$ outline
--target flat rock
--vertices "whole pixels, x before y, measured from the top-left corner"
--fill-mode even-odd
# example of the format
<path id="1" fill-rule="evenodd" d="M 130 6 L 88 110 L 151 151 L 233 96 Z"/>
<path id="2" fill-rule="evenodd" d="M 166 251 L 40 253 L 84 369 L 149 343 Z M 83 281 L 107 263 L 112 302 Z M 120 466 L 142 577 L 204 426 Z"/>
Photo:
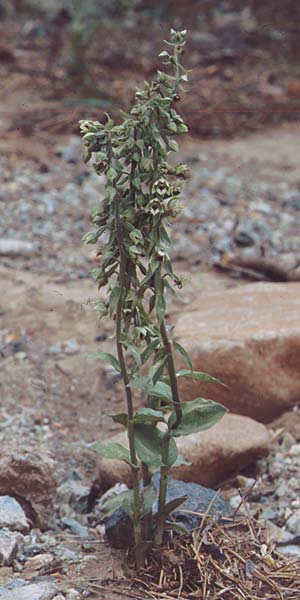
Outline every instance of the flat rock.
<path id="1" fill-rule="evenodd" d="M 270 448 L 271 434 L 263 424 L 259 423 L 248 417 L 230 414 L 225 414 L 223 418 L 209 430 L 176 439 L 179 451 L 192 465 L 184 465 L 172 469 L 172 476 L 188 482 L 192 482 L 208 486 L 214 486 L 267 454 Z M 111 487 L 118 482 L 123 482 L 130 486 L 131 482 L 131 473 L 130 468 L 126 463 L 115 460 L 110 460 L 99 457 L 97 461 L 99 482 L 103 481 L 107 487 Z M 108 440 L 118 442 L 128 447 L 127 434 L 123 432 Z"/>
<path id="2" fill-rule="evenodd" d="M 231 514 L 230 506 L 221 497 L 217 495 L 215 491 L 193 483 L 188 483 L 168 477 L 167 502 L 186 495 L 187 499 L 180 507 L 172 512 L 172 518 L 177 522 L 182 523 L 189 532 L 200 525 L 203 516 L 207 510 L 210 515 L 214 515 L 218 518 L 227 517 Z M 133 543 L 133 533 L 132 522 L 123 509 L 119 509 L 105 520 L 105 529 L 106 535 L 111 546 L 118 548 L 123 548 L 130 547 Z M 158 491 L 159 485 L 159 475 L 157 474 L 151 479 Z M 154 515 L 157 511 L 157 500 L 153 505 L 153 509 Z"/>
<path id="3" fill-rule="evenodd" d="M 50 582 L 42 582 L 26 585 L 22 585 L 18 586 L 14 589 L 10 590 L 0 590 L 0 596 L 1 600 L 52 600 L 58 592 L 57 587 L 54 583 Z"/>
<path id="4" fill-rule="evenodd" d="M 9 496 L 0 496 L 0 528 L 8 528 L 14 531 L 19 531 L 25 533 L 29 531 L 29 525 L 25 513 L 23 509 L 17 501 L 13 498 Z"/>
<path id="5" fill-rule="evenodd" d="M 16 557 L 20 546 L 24 540 L 23 536 L 19 533 L 10 531 L 4 528 L 0 530 L 0 566 L 11 566 L 12 562 Z"/>
<path id="6" fill-rule="evenodd" d="M 24 257 L 31 257 L 33 253 L 38 249 L 38 245 L 29 241 L 24 240 L 10 239 L 2 239 L 0 242 L 0 256 L 10 256 L 12 257 L 20 255 Z"/>
<path id="7" fill-rule="evenodd" d="M 13 446 L 6 446 L 0 458 L 0 494 L 15 497 L 21 505 L 25 512 L 27 517 L 33 525 L 45 530 L 50 527 L 53 520 L 57 483 L 54 476 L 54 463 L 45 452 L 39 449 L 38 451 L 32 451 L 23 447 Z"/>
<path id="8" fill-rule="evenodd" d="M 180 378 L 180 391 L 184 400 L 189 400 L 199 396 L 210 397 L 222 403 L 233 412 L 249 416 L 263 422 L 269 422 L 300 400 L 300 283 L 255 283 L 208 295 L 202 295 L 200 300 L 190 305 L 189 310 L 178 318 L 175 328 L 176 339 L 184 346 L 189 353 L 195 370 L 204 371 L 221 379 L 229 388 Z"/>

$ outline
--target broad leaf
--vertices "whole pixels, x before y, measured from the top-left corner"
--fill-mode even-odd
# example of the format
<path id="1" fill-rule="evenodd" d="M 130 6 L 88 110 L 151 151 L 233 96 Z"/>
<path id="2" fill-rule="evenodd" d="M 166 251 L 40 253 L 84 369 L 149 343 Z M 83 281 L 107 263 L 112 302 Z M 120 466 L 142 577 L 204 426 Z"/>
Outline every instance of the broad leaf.
<path id="1" fill-rule="evenodd" d="M 107 517 L 114 513 L 114 512 L 120 508 L 124 508 L 124 502 L 128 507 L 128 503 L 131 504 L 133 503 L 133 494 L 132 490 L 127 490 L 120 493 L 116 496 L 109 498 L 105 503 L 103 507 L 103 512 L 105 517 Z"/>
<path id="2" fill-rule="evenodd" d="M 182 420 L 176 429 L 171 429 L 176 420 L 176 415 L 175 411 L 171 413 L 168 423 L 170 434 L 174 437 L 178 437 L 183 435 L 187 435 L 208 429 L 218 422 L 227 410 L 224 406 L 211 400 L 202 398 L 198 398 L 189 402 L 181 403 L 182 409 Z"/>
<path id="3" fill-rule="evenodd" d="M 193 367 L 192 366 L 192 364 L 190 358 L 186 350 L 177 342 L 173 340 L 173 345 L 175 349 L 182 357 L 186 363 L 189 367 L 192 372 Z"/>
<path id="4" fill-rule="evenodd" d="M 161 455 L 162 445 L 164 435 L 163 432 L 152 426 L 140 424 L 142 425 L 135 425 L 134 432 L 136 451 L 139 459 L 147 465 L 151 473 L 157 471 L 162 465 Z M 178 451 L 177 446 L 172 438 L 170 441 L 169 449 L 168 466 L 171 467 L 177 459 Z"/>
<path id="5" fill-rule="evenodd" d="M 105 352 L 99 351 L 99 352 L 91 354 L 88 355 L 89 358 L 95 358 L 100 359 L 109 363 L 114 367 L 114 369 L 120 372 L 120 367 L 118 359 L 113 355 Z"/>
<path id="6" fill-rule="evenodd" d="M 159 422 L 164 422 L 164 416 L 162 412 L 151 408 L 140 408 L 135 414 L 132 421 L 135 424 L 155 424 Z"/>
<path id="7" fill-rule="evenodd" d="M 148 393 L 152 396 L 170 401 L 172 401 L 172 393 L 170 385 L 162 381 L 157 381 L 155 385 L 152 387 L 150 392 Z"/>
<path id="8" fill-rule="evenodd" d="M 99 454 L 103 457 L 109 459 L 118 460 L 122 460 L 131 465 L 131 459 L 129 450 L 124 447 L 120 444 L 115 442 L 108 443 L 100 442 L 95 442 L 89 446 L 91 449 Z"/>
<path id="9" fill-rule="evenodd" d="M 177 377 L 183 377 L 205 382 L 213 383 L 225 386 L 226 387 L 219 379 L 212 376 L 206 373 L 197 371 L 183 369 L 183 370 L 178 371 L 176 374 Z"/>
<path id="10" fill-rule="evenodd" d="M 126 428 L 127 430 L 128 422 L 128 417 L 126 413 L 118 413 L 120 414 L 112 415 L 112 419 L 115 423 L 120 424 Z"/>
<path id="11" fill-rule="evenodd" d="M 184 495 L 186 496 L 179 497 L 172 500 L 168 502 L 164 505 L 160 511 L 158 511 L 157 516 L 158 518 L 164 516 L 166 516 L 170 514 L 177 508 L 186 501 L 188 496 Z"/>

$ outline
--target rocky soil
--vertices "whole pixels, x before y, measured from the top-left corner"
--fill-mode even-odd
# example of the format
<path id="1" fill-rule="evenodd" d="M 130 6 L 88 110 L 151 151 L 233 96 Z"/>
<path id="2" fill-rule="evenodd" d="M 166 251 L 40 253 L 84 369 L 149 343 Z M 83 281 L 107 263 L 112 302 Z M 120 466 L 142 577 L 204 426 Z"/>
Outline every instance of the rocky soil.
<path id="1" fill-rule="evenodd" d="M 6 136 L 1 141 L 1 193 L 0 252 L 1 257 L 0 352 L 1 383 L 0 437 L 3 450 L 0 465 L 0 598 L 11 600 L 22 597 L 31 600 L 50 598 L 73 600 L 86 597 L 102 582 L 122 572 L 121 554 L 108 547 L 90 491 L 93 480 L 97 479 L 96 495 L 101 495 L 113 481 L 99 475 L 99 465 L 87 446 L 90 441 L 107 438 L 116 430 L 108 416 L 123 403 L 121 386 L 114 372 L 88 358 L 87 354 L 98 347 L 109 348 L 110 325 L 104 322 L 98 325 L 92 304 L 98 294 L 88 271 L 95 262 L 94 252 L 81 246 L 80 237 L 87 230 L 91 206 L 102 197 L 103 185 L 81 162 L 81 148 L 77 137 L 56 140 L 32 138 L 29 145 L 22 137 Z M 181 218 L 172 232 L 174 243 L 173 255 L 178 270 L 186 276 L 186 283 L 178 298 L 170 301 L 170 318 L 175 323 L 183 319 L 195 304 L 199 310 L 211 293 L 221 296 L 236 289 L 247 297 L 249 284 L 243 271 L 216 271 L 214 265 L 234 256 L 266 257 L 287 269 L 297 265 L 300 255 L 298 228 L 300 201 L 299 139 L 297 128 L 283 127 L 245 140 L 204 144 L 191 140 L 182 148 L 182 157 L 190 164 L 191 176 L 185 193 Z M 206 479 L 205 483 L 222 489 L 233 510 L 249 510 L 266 524 L 270 542 L 297 557 L 300 553 L 300 508 L 299 504 L 300 426 L 296 397 L 287 405 L 291 411 L 267 427 L 253 423 L 253 437 L 246 460 L 240 461 L 239 442 L 228 450 L 231 471 L 225 469 L 226 439 L 217 457 L 219 474 L 214 481 Z M 299 283 L 284 283 L 296 298 Z M 278 283 L 267 283 L 274 288 L 274 304 L 278 306 L 275 289 Z M 199 470 L 209 469 L 207 465 L 200 462 Z M 270 282 L 271 275 L 262 274 Z"/>

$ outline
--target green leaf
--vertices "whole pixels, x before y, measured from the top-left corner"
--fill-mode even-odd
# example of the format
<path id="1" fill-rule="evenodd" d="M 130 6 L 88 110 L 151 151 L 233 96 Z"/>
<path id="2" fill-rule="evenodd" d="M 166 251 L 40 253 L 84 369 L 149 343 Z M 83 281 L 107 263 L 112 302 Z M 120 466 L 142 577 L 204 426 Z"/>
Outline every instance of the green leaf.
<path id="1" fill-rule="evenodd" d="M 213 383 L 225 386 L 226 387 L 220 380 L 210 375 L 203 372 L 196 371 L 190 370 L 183 370 L 185 369 L 178 371 L 176 374 L 177 377 L 183 377 L 205 382 Z"/>
<path id="2" fill-rule="evenodd" d="M 127 341 L 122 344 L 126 346 L 126 347 L 131 353 L 137 365 L 140 367 L 142 366 L 142 361 L 140 353 L 137 347 L 133 344 L 127 342 Z"/>
<path id="3" fill-rule="evenodd" d="M 142 517 L 151 512 L 152 512 L 152 508 L 157 496 L 157 491 L 154 485 L 150 484 L 143 490 L 142 495 L 141 517 Z"/>
<path id="4" fill-rule="evenodd" d="M 147 376 L 136 375 L 128 385 L 128 387 L 135 389 L 135 388 L 143 390 L 146 394 L 148 394 L 148 390 L 152 388 L 152 384 Z"/>
<path id="5" fill-rule="evenodd" d="M 157 514 L 157 518 L 168 515 L 171 513 L 182 504 L 187 500 L 188 496 L 184 495 L 186 496 L 179 497 L 167 502 Z"/>
<path id="6" fill-rule="evenodd" d="M 124 502 L 128 507 L 128 503 L 133 505 L 133 494 L 132 490 L 127 490 L 122 492 L 121 492 L 116 496 L 109 498 L 105 503 L 103 507 L 103 512 L 105 517 L 107 517 L 114 513 L 114 512 L 120 508 L 124 508 Z"/>
<path id="7" fill-rule="evenodd" d="M 87 232 L 86 235 L 85 233 L 81 239 L 84 243 L 85 244 L 96 244 L 98 240 L 98 233 L 96 232 Z"/>
<path id="8" fill-rule="evenodd" d="M 126 413 L 118 413 L 120 414 L 112 415 L 112 419 L 115 423 L 120 424 L 126 428 L 127 430 L 128 422 L 128 417 Z"/>
<path id="9" fill-rule="evenodd" d="M 175 522 L 170 521 L 166 521 L 164 525 L 164 529 L 173 531 L 179 534 L 188 534 L 188 530 L 183 524 L 173 521 Z"/>
<path id="10" fill-rule="evenodd" d="M 155 385 L 154 385 L 148 393 L 152 396 L 170 401 L 172 401 L 172 393 L 170 385 L 162 381 L 157 381 Z"/>
<path id="11" fill-rule="evenodd" d="M 174 341 L 172 342 L 175 349 L 182 357 L 188 366 L 189 366 L 191 371 L 193 370 L 193 366 L 192 365 L 191 360 L 186 350 L 178 342 Z"/>
<path id="12" fill-rule="evenodd" d="M 109 312 L 110 316 L 112 316 L 119 298 L 120 292 L 120 286 L 116 285 L 115 285 L 112 290 L 110 295 L 108 305 L 109 303 Z"/>
<path id="13" fill-rule="evenodd" d="M 157 316 L 158 321 L 160 324 L 163 320 L 165 315 L 166 307 L 166 301 L 162 293 L 157 293 L 156 295 L 155 304 L 155 308 Z"/>
<path id="14" fill-rule="evenodd" d="M 147 347 L 143 352 L 141 355 L 142 362 L 143 364 L 146 363 L 146 362 L 155 351 L 161 343 L 159 338 L 156 338 L 150 342 Z"/>
<path id="15" fill-rule="evenodd" d="M 169 418 L 168 424 L 171 436 L 176 437 L 187 435 L 208 429 L 218 422 L 227 410 L 224 406 L 211 400 L 202 398 L 196 398 L 195 400 L 188 402 L 181 403 L 182 411 L 182 420 L 176 429 L 171 429 L 176 420 L 176 415 L 175 411 L 172 412 Z"/>
<path id="16" fill-rule="evenodd" d="M 132 420 L 133 424 L 155 424 L 159 422 L 165 422 L 164 418 L 164 414 L 160 411 L 149 408 L 140 408 L 142 409 L 137 410 Z"/>
<path id="17" fill-rule="evenodd" d="M 103 457 L 107 459 L 118 460 L 124 461 L 130 465 L 131 465 L 131 459 L 129 450 L 124 447 L 120 444 L 115 442 L 108 443 L 102 442 L 95 442 L 89 446 L 92 450 L 99 454 Z"/>
<path id="18" fill-rule="evenodd" d="M 162 465 L 161 454 L 163 438 L 164 434 L 155 427 L 148 425 L 141 425 L 143 424 L 134 426 L 134 434 L 136 450 L 137 454 L 141 461 L 146 464 L 151 472 L 156 472 Z M 177 458 L 178 452 L 177 447 L 172 438 L 170 441 L 168 461 L 168 466 L 171 467 Z"/>
<path id="19" fill-rule="evenodd" d="M 110 167 L 107 172 L 107 177 L 109 182 L 112 182 L 117 176 L 117 172 L 114 168 Z"/>
<path id="20" fill-rule="evenodd" d="M 138 190 L 142 189 L 141 188 L 141 180 L 138 178 L 134 178 L 132 181 L 132 185 Z"/>
<path id="21" fill-rule="evenodd" d="M 174 140 L 170 140 L 169 139 L 168 144 L 169 149 L 175 152 L 177 152 L 179 149 L 178 143 Z"/>
<path id="22" fill-rule="evenodd" d="M 100 359 L 107 362 L 111 364 L 116 371 L 120 372 L 120 367 L 118 359 L 113 355 L 105 352 L 99 351 L 99 352 L 91 354 L 88 355 L 89 358 L 95 358 Z"/>

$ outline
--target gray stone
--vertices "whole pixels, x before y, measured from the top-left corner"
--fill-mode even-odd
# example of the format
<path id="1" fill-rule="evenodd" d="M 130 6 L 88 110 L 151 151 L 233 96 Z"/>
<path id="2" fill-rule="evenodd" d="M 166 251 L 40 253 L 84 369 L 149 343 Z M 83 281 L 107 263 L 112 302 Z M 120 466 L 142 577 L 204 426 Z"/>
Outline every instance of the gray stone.
<path id="1" fill-rule="evenodd" d="M 10 531 L 6 529 L 0 529 L 0 566 L 11 566 L 12 562 L 16 557 L 20 546 L 24 540 L 23 536 L 19 533 Z"/>
<path id="2" fill-rule="evenodd" d="M 31 242 L 23 240 L 11 239 L 0 239 L 0 256 L 10 256 L 12 257 L 16 256 L 31 257 L 34 252 L 39 248 L 38 244 Z"/>
<path id="3" fill-rule="evenodd" d="M 286 525 L 289 531 L 296 535 L 300 535 L 300 509 L 299 509 L 294 512 L 292 516 L 287 520 Z"/>
<path id="4" fill-rule="evenodd" d="M 69 517 L 66 517 L 61 520 L 63 525 L 67 528 L 71 530 L 74 534 L 82 538 L 86 538 L 90 535 L 89 534 L 87 527 L 84 526 L 74 519 Z"/>
<path id="5" fill-rule="evenodd" d="M 183 524 L 188 531 L 195 529 L 200 525 L 203 515 L 210 505 L 209 514 L 214 515 L 218 518 L 231 516 L 231 509 L 227 502 L 217 495 L 214 490 L 192 483 L 187 483 L 169 477 L 168 481 L 167 502 L 186 495 L 187 499 L 180 507 L 172 512 L 172 517 L 175 521 Z M 130 519 L 123 509 L 119 509 L 105 520 L 105 532 L 111 546 L 118 548 L 123 548 L 130 547 L 133 543 L 133 534 L 132 523 Z M 157 474 L 151 479 L 157 490 L 159 485 L 159 475 Z M 153 506 L 153 513 L 157 512 L 157 501 Z"/>
<path id="6" fill-rule="evenodd" d="M 13 589 L 4 591 L 0 590 L 0 596 L 1 600 L 52 600 L 58 591 L 57 587 L 54 583 L 50 582 L 43 582 L 26 585 L 21 585 Z"/>
<path id="7" fill-rule="evenodd" d="M 288 545 L 284 546 L 281 546 L 276 550 L 282 554 L 287 555 L 294 557 L 300 557 L 300 546 L 296 545 Z"/>
<path id="8" fill-rule="evenodd" d="M 19 531 L 25 533 L 29 531 L 29 525 L 25 513 L 19 503 L 13 497 L 7 496 L 0 496 L 0 528 L 4 528 L 6 527 L 14 531 Z"/>
<path id="9" fill-rule="evenodd" d="M 90 492 L 90 487 L 82 485 L 79 481 L 71 480 L 64 483 L 59 487 L 58 492 L 58 501 L 61 502 L 68 503 L 75 510 L 80 513 L 88 513 L 88 500 Z"/>

